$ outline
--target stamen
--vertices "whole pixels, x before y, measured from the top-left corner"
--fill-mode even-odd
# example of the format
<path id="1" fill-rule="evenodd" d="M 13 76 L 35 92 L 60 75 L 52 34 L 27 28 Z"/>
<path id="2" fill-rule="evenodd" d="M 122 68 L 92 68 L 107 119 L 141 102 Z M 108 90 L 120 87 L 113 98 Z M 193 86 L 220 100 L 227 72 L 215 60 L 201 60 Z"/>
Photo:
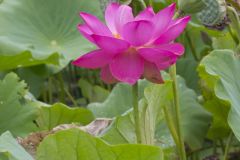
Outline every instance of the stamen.
<path id="1" fill-rule="evenodd" d="M 121 35 L 119 34 L 113 34 L 113 35 L 115 38 L 120 39 L 121 37 Z"/>

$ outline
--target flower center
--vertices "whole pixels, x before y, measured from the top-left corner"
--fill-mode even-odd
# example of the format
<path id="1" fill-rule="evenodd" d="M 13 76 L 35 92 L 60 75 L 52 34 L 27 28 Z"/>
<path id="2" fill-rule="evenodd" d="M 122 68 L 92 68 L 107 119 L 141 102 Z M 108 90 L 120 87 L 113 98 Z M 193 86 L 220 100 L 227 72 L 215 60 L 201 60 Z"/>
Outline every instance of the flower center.
<path id="1" fill-rule="evenodd" d="M 133 47 L 130 47 L 127 51 L 128 53 L 133 54 L 137 53 L 137 48 Z"/>
<path id="2" fill-rule="evenodd" d="M 122 38 L 121 37 L 121 35 L 117 33 L 112 35 L 114 36 L 114 37 L 118 39 Z"/>

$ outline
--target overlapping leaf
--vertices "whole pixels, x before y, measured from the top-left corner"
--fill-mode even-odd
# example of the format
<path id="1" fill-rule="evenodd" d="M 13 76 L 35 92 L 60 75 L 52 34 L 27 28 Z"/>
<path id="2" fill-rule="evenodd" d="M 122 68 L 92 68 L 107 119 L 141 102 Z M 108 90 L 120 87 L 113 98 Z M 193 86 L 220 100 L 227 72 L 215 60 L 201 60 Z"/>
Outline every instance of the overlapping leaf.
<path id="1" fill-rule="evenodd" d="M 154 145 L 155 141 L 155 131 L 157 123 L 159 123 L 159 120 L 163 118 L 162 111 L 162 106 L 166 104 L 167 102 L 173 98 L 172 95 L 171 89 L 172 85 L 172 83 L 168 82 L 166 84 L 162 85 L 154 85 L 150 86 L 145 89 L 145 94 L 146 99 L 142 99 L 139 103 L 140 113 L 141 117 L 142 137 L 142 142 L 146 144 Z M 110 143 L 114 144 L 127 143 L 136 143 L 136 140 L 134 126 L 134 116 L 132 110 L 130 110 L 125 114 L 117 117 L 115 121 L 113 123 L 109 130 L 106 131 L 102 137 L 102 138 Z"/>
<path id="2" fill-rule="evenodd" d="M 61 61 L 61 64 L 66 64 L 68 61 L 73 59 L 90 50 L 93 47 L 77 32 L 77 24 L 81 22 L 81 21 L 78 15 L 80 11 L 91 12 L 99 16 L 101 13 L 99 5 L 99 1 L 79 0 L 73 0 L 69 1 L 61 0 L 47 0 L 49 1 L 41 0 L 6 0 L 1 3 L 0 10 L 0 57 L 5 55 L 5 59 L 12 64 L 4 63 L 3 69 L 12 68 L 21 65 L 26 66 L 49 62 L 49 57 L 55 57 L 58 52 L 65 61 Z M 19 61 L 15 61 L 17 57 L 22 59 Z"/>
<path id="3" fill-rule="evenodd" d="M 116 116 L 118 116 L 122 114 L 131 108 L 132 102 L 132 94 L 131 86 L 127 84 L 126 84 L 121 83 L 117 84 L 111 92 L 107 99 L 102 103 L 93 103 L 88 105 L 88 108 L 93 112 L 96 117 L 101 118 L 112 118 Z M 143 80 L 141 81 L 139 81 L 139 92 L 140 98 L 143 97 L 143 92 L 145 87 L 150 84 L 147 81 Z"/>
<path id="4" fill-rule="evenodd" d="M 17 142 L 11 134 L 11 133 L 7 131 L 8 132 L 3 133 L 0 137 L 0 158 L 4 160 L 34 160 Z"/>
<path id="5" fill-rule="evenodd" d="M 24 99 L 24 95 L 25 96 L 27 92 L 26 88 L 27 86 L 23 81 L 19 81 L 19 79 L 16 74 L 12 73 L 10 73 L 2 80 L 0 82 L 0 133 L 2 133 L 8 130 L 14 135 L 23 136 L 37 129 L 35 124 L 34 124 L 33 120 L 35 120 L 37 116 L 37 107 L 35 107 L 35 103 L 34 102 L 30 102 Z"/>
<path id="6" fill-rule="evenodd" d="M 105 100 L 108 96 L 109 95 L 109 91 L 97 85 L 93 85 L 86 80 L 84 79 L 80 79 L 78 82 L 79 85 L 81 89 L 82 95 L 83 93 L 84 98 L 87 98 L 89 102 L 101 102 Z"/>
<path id="7" fill-rule="evenodd" d="M 210 116 L 202 107 L 197 101 L 197 96 L 195 92 L 187 87 L 183 79 L 178 76 L 179 84 L 180 98 L 182 126 L 183 131 L 185 140 L 190 147 L 194 149 L 201 147 L 203 140 L 207 133 L 211 118 Z M 170 137 L 167 127 L 163 121 L 162 110 L 162 106 L 170 107 L 168 102 L 172 100 L 172 88 L 171 83 L 167 82 L 162 85 L 154 85 L 145 89 L 145 96 L 147 101 L 141 101 L 140 106 L 141 110 L 142 122 L 143 129 L 148 135 L 143 135 L 147 143 L 152 141 L 151 138 L 161 139 L 161 137 Z M 108 130 L 104 133 L 103 138 L 110 143 L 114 144 L 127 143 L 135 143 L 134 119 L 131 110 L 128 110 L 124 115 L 118 116 Z M 156 135 L 150 135 L 148 134 L 153 134 L 156 126 L 157 126 Z M 127 98 L 126 94 L 124 98 Z M 119 115 L 122 113 L 120 111 Z M 114 108 L 115 106 L 110 107 Z"/>
<path id="8" fill-rule="evenodd" d="M 72 160 L 147 160 L 163 160 L 163 154 L 162 150 L 158 147 L 141 145 L 118 145 L 114 146 L 104 143 L 101 139 L 93 137 L 86 133 L 77 129 L 72 129 L 70 130 L 60 131 L 53 135 L 48 136 L 40 145 L 37 152 L 37 160 L 67 160 L 65 159 Z"/>
<path id="9" fill-rule="evenodd" d="M 239 56 L 235 54 L 232 50 L 218 50 L 214 51 L 209 55 L 203 59 L 199 67 L 199 70 L 200 76 L 204 79 L 206 83 L 213 86 L 214 88 L 215 95 L 220 99 L 230 104 L 231 107 L 228 116 L 228 122 L 236 137 L 240 140 L 240 130 L 239 126 L 240 120 L 240 80 L 239 82 L 240 77 L 240 73 L 239 69 L 240 67 L 240 63 Z M 214 107 L 218 107 L 216 104 Z M 219 108 L 217 109 L 221 109 L 223 108 Z"/>
<path id="10" fill-rule="evenodd" d="M 65 105 L 60 103 L 57 103 L 51 106 L 44 106 L 39 109 L 39 115 L 37 121 L 39 128 L 43 130 L 50 130 L 55 127 L 61 124 L 79 123 L 82 125 L 86 125 L 92 121 L 93 121 L 94 117 L 91 111 L 88 110 L 84 108 L 71 108 Z"/>
<path id="11" fill-rule="evenodd" d="M 1 55 L 1 51 L 0 53 L 0 71 L 13 69 L 22 67 L 26 67 L 35 65 L 44 64 L 51 64 L 58 65 L 59 63 L 59 55 L 57 54 L 52 54 L 48 57 L 44 58 L 45 59 L 34 58 L 30 52 L 24 52 L 20 54 L 8 56 L 6 55 Z"/>

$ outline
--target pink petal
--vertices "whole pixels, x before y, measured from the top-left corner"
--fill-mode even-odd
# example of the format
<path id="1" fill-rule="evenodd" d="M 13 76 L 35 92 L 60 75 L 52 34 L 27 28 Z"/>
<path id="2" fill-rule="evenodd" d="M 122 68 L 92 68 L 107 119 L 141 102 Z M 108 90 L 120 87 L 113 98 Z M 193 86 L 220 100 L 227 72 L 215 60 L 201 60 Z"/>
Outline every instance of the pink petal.
<path id="1" fill-rule="evenodd" d="M 159 69 L 163 70 L 167 68 L 171 65 L 174 64 L 179 56 L 175 54 L 174 53 L 169 51 L 163 50 L 156 48 L 143 48 L 138 50 L 139 54 L 146 60 L 150 62 L 155 63 L 158 67 Z"/>
<path id="2" fill-rule="evenodd" d="M 168 26 L 172 19 L 175 11 L 176 5 L 175 3 L 174 3 L 169 6 L 165 8 L 156 14 L 153 19 L 153 22 L 155 26 L 154 34 L 154 38 L 158 38 L 162 33 L 166 31 Z"/>
<path id="3" fill-rule="evenodd" d="M 180 56 L 185 52 L 185 49 L 183 45 L 179 43 L 172 43 L 168 44 L 164 44 L 157 47 L 158 49 L 168 51 Z"/>
<path id="4" fill-rule="evenodd" d="M 125 25 L 124 25 L 122 34 L 123 38 L 131 44 L 135 46 L 140 46 L 146 44 L 151 39 L 152 35 L 153 24 L 149 21 L 144 20 L 140 20 L 138 21 L 134 21 L 130 22 Z"/>
<path id="5" fill-rule="evenodd" d="M 142 58 L 136 53 L 124 53 L 117 55 L 112 62 L 111 64 L 110 62 L 110 70 L 113 76 L 120 81 L 129 83 L 130 84 L 134 84 L 138 81 L 136 80 L 140 79 L 140 78 L 144 71 L 144 62 Z"/>
<path id="6" fill-rule="evenodd" d="M 118 8 L 121 6 L 117 3 L 110 3 L 107 7 L 105 13 L 105 18 L 107 26 L 108 26 L 112 33 L 116 34 L 118 33 L 116 28 L 115 21 L 115 17 L 116 19 Z"/>
<path id="7" fill-rule="evenodd" d="M 116 83 L 119 81 L 113 77 L 110 71 L 110 69 L 108 65 L 106 66 L 101 69 L 101 73 L 99 74 L 101 74 L 101 78 L 105 83 L 110 84 Z"/>
<path id="8" fill-rule="evenodd" d="M 153 63 L 151 63 L 147 61 L 145 61 L 144 66 L 144 77 L 148 80 L 153 83 L 157 83 L 160 84 L 164 82 L 160 72 L 157 66 Z"/>
<path id="9" fill-rule="evenodd" d="M 178 20 L 179 19 L 172 19 L 169 24 L 169 26 L 172 26 L 176 24 Z"/>
<path id="10" fill-rule="evenodd" d="M 158 38 L 154 43 L 157 44 L 161 44 L 170 42 L 176 39 L 184 30 L 187 25 L 187 24 L 190 20 L 191 19 L 190 16 L 188 16 L 183 18 L 182 18 L 178 20 L 177 21 L 176 23 L 169 27 L 169 29 Z"/>
<path id="11" fill-rule="evenodd" d="M 79 24 L 78 27 L 79 32 L 87 39 L 91 42 L 95 43 L 92 37 L 91 36 L 93 33 L 86 24 Z"/>
<path id="12" fill-rule="evenodd" d="M 171 62 L 157 63 L 156 64 L 158 69 L 161 70 L 165 70 L 171 66 L 172 65 L 176 63 L 177 59 L 175 59 L 175 60 Z"/>
<path id="13" fill-rule="evenodd" d="M 117 33 L 121 35 L 122 31 L 124 25 L 129 22 L 134 20 L 134 17 L 132 12 L 132 8 L 126 5 L 121 5 L 118 9 L 116 14 L 115 21 L 115 28 L 116 26 Z M 115 32 L 114 34 L 116 34 Z"/>
<path id="14" fill-rule="evenodd" d="M 146 60 L 151 62 L 155 62 L 162 63 L 171 61 L 171 59 L 175 59 L 173 58 L 178 57 L 178 55 L 176 55 L 173 53 L 169 51 L 163 50 L 161 50 L 157 48 L 142 48 L 138 50 L 139 54 Z"/>
<path id="15" fill-rule="evenodd" d="M 96 17 L 92 15 L 87 13 L 81 12 L 80 15 L 82 17 L 86 24 L 91 30 L 94 34 L 102 35 L 107 36 L 112 36 L 111 32 L 110 31 L 105 24 L 104 24 Z"/>
<path id="16" fill-rule="evenodd" d="M 97 35 L 93 35 L 92 37 L 97 45 L 102 49 L 109 52 L 110 53 L 117 53 L 122 52 L 128 49 L 130 45 L 129 43 L 123 40 L 114 38 L 112 37 L 101 36 Z"/>
<path id="17" fill-rule="evenodd" d="M 152 7 L 149 7 L 147 8 L 143 11 L 138 14 L 135 18 L 135 20 L 147 20 L 151 21 L 155 14 Z"/>
<path id="18" fill-rule="evenodd" d="M 106 65 L 112 60 L 113 56 L 105 51 L 100 49 L 101 50 L 95 50 L 86 54 L 82 56 L 76 60 L 71 63 L 75 65 L 77 65 L 75 66 L 81 67 L 93 69 L 100 68 Z"/>

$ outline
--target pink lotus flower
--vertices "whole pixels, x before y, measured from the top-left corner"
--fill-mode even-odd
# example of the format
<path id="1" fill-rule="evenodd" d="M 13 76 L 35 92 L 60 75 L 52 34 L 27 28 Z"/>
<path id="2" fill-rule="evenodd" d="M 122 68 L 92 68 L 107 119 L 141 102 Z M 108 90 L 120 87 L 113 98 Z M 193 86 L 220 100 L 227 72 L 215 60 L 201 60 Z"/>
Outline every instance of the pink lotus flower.
<path id="1" fill-rule="evenodd" d="M 92 69 L 101 68 L 101 78 L 107 83 L 113 83 L 119 81 L 126 82 L 130 84 L 135 84 L 137 80 L 144 77 L 149 80 L 156 83 L 162 83 L 163 81 L 159 70 L 164 70 L 176 62 L 179 57 L 184 53 L 184 48 L 181 44 L 173 42 L 183 31 L 190 19 L 189 16 L 175 20 L 173 18 L 175 10 L 175 3 L 155 14 L 151 7 L 147 8 L 135 17 L 133 16 L 131 7 L 124 5 L 120 5 L 116 3 L 111 3 L 107 8 L 105 12 L 106 25 L 93 15 L 81 12 L 80 15 L 83 19 L 85 23 L 78 26 L 78 28 L 82 35 L 99 48 L 82 56 L 73 62 L 74 65 L 81 67 Z"/>

